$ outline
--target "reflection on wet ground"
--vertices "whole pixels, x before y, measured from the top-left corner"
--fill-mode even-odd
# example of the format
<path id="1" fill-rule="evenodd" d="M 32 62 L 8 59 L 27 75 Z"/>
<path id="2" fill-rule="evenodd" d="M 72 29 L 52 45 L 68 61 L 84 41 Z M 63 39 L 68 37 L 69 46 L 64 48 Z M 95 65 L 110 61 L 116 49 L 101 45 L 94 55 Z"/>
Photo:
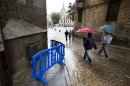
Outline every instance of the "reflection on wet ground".
<path id="1" fill-rule="evenodd" d="M 66 47 L 65 52 L 65 62 L 68 69 L 69 74 L 71 79 L 72 85 L 73 86 L 130 86 L 130 50 L 125 50 L 118 48 L 113 47 L 109 47 L 109 53 L 111 56 L 112 57 L 108 60 L 101 56 L 97 55 L 97 50 L 93 50 L 89 52 L 93 60 L 93 64 L 88 64 L 87 60 L 83 60 L 83 56 L 84 52 L 82 44 L 82 39 L 75 38 L 74 40 L 68 40 L 66 43 L 65 39 L 64 32 L 59 32 L 55 30 L 49 29 L 48 32 L 48 37 L 50 41 L 50 39 L 54 39 L 56 40 L 64 43 Z M 98 48 L 99 50 L 100 46 L 98 43 Z"/>

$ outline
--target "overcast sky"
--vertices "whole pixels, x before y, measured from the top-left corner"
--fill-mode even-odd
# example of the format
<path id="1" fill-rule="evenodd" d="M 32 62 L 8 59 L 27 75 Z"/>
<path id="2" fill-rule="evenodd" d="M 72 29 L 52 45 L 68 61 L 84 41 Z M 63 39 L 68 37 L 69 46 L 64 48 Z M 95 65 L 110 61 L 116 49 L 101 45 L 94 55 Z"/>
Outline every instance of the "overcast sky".
<path id="1" fill-rule="evenodd" d="M 70 2 L 73 3 L 76 1 L 74 0 L 46 0 L 47 4 L 47 14 L 51 14 L 53 12 L 60 12 L 60 10 L 61 10 L 63 6 L 63 1 L 64 3 L 65 8 L 67 11 L 68 6 Z"/>

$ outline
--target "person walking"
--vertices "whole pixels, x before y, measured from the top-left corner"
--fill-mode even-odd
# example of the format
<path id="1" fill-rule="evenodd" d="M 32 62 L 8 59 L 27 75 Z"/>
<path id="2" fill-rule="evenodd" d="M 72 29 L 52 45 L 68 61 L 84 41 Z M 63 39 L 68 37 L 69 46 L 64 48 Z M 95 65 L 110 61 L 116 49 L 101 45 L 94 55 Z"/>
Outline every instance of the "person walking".
<path id="1" fill-rule="evenodd" d="M 67 29 L 65 33 L 66 40 L 67 42 L 68 33 Z"/>
<path id="2" fill-rule="evenodd" d="M 100 55 L 102 52 L 103 51 L 105 55 L 105 58 L 108 59 L 109 59 L 108 53 L 107 50 L 107 46 L 111 43 L 113 36 L 110 34 L 106 32 L 104 32 L 101 40 L 102 46 L 100 49 L 98 54 Z"/>
<path id="3" fill-rule="evenodd" d="M 92 37 L 92 33 L 88 33 L 87 37 L 84 37 L 83 40 L 83 44 L 85 51 L 83 59 L 87 59 L 85 58 L 87 57 L 89 63 L 92 63 L 92 60 L 89 54 L 88 55 L 88 51 L 92 49 L 93 47 L 96 51 L 97 47 L 95 43 L 95 41 Z"/>
<path id="4" fill-rule="evenodd" d="M 72 33 L 71 29 L 68 34 L 69 36 L 69 40 L 71 40 Z"/>
<path id="5" fill-rule="evenodd" d="M 71 33 L 72 34 L 72 38 L 74 41 L 74 31 L 73 29 Z"/>

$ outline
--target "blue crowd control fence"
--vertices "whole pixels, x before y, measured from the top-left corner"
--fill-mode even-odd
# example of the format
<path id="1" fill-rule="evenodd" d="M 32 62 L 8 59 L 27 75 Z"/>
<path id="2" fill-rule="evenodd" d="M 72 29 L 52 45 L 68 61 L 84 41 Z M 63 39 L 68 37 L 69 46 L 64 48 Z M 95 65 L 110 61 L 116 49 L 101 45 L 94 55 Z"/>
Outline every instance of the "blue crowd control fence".
<path id="1" fill-rule="evenodd" d="M 50 68 L 57 63 L 60 64 L 64 64 L 63 60 L 64 62 L 65 49 L 65 45 L 63 43 L 53 40 L 51 40 L 51 48 L 49 49 L 44 50 L 39 52 L 32 57 L 32 61 L 31 62 L 33 69 L 32 77 L 41 81 L 45 84 L 49 83 L 48 82 L 44 77 L 45 72 Z"/>

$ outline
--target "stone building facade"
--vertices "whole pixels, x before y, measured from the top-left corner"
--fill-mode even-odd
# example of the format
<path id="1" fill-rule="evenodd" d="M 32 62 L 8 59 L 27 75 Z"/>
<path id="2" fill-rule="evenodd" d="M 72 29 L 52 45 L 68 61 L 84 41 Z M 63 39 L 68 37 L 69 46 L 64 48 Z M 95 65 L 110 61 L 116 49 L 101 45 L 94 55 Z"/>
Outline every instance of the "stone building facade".
<path id="1" fill-rule="evenodd" d="M 27 61 L 28 60 L 26 55 L 26 46 L 32 43 L 35 43 L 41 49 L 46 49 L 47 47 L 47 30 L 46 32 L 47 27 L 46 10 L 46 0 L 0 0 L 0 86 L 12 86 L 11 78 L 10 73 L 14 74 L 15 73 L 20 70 L 29 65 Z M 15 38 L 11 39 L 13 38 L 8 39 L 5 37 L 9 36 L 8 37 L 14 36 L 12 35 L 13 33 Z M 12 25 L 5 30 L 4 30 L 7 25 Z M 20 29 L 21 25 L 23 27 Z M 21 64 L 18 66 L 19 62 Z M 17 37 L 16 35 L 17 33 Z M 6 51 L 6 55 L 5 53 Z M 17 25 L 18 24 L 20 25 Z M 6 34 L 7 33 L 9 34 Z M 4 36 L 1 36 L 2 35 Z M 23 66 L 20 66 L 21 65 Z"/>
<path id="2" fill-rule="evenodd" d="M 1 9 L 0 9 L 2 20 L 1 19 L 2 23 L 3 23 L 7 22 L 9 18 L 22 19 L 28 21 L 28 22 L 38 26 L 42 28 L 46 28 L 46 22 L 47 24 L 46 19 L 46 0 L 1 0 L 0 3 L 0 5 Z"/>
<path id="3" fill-rule="evenodd" d="M 27 66 L 28 66 L 29 62 L 29 58 L 30 60 L 32 56 L 29 55 L 33 54 L 34 56 L 34 54 L 42 50 L 47 49 L 47 31 L 44 29 L 31 24 L 23 20 L 11 19 L 10 18 L 3 30 L 4 34 L 5 46 L 6 53 L 9 61 L 8 60 L 9 67 L 11 71 L 9 71 L 13 74 L 21 70 Z M 32 49 L 30 52 L 29 48 L 33 48 Z M 35 53 L 33 53 L 34 51 Z M 34 46 L 35 45 L 37 46 Z"/>
<path id="4" fill-rule="evenodd" d="M 96 29 L 101 26 L 107 24 L 109 24 L 117 28 L 118 32 L 117 38 L 115 38 L 119 41 L 127 41 L 128 44 L 128 46 L 129 48 L 130 43 L 128 43 L 128 42 L 130 39 L 130 7 L 129 3 L 130 5 L 130 0 L 76 0 L 77 6 L 77 11 L 75 15 L 75 30 L 79 28 L 80 27 L 88 27 Z"/>
<path id="5" fill-rule="evenodd" d="M 73 26 L 73 22 L 68 15 L 68 14 L 65 9 L 64 4 L 63 5 L 63 6 L 60 12 L 60 16 L 61 16 L 58 26 L 63 27 L 72 27 Z"/>

